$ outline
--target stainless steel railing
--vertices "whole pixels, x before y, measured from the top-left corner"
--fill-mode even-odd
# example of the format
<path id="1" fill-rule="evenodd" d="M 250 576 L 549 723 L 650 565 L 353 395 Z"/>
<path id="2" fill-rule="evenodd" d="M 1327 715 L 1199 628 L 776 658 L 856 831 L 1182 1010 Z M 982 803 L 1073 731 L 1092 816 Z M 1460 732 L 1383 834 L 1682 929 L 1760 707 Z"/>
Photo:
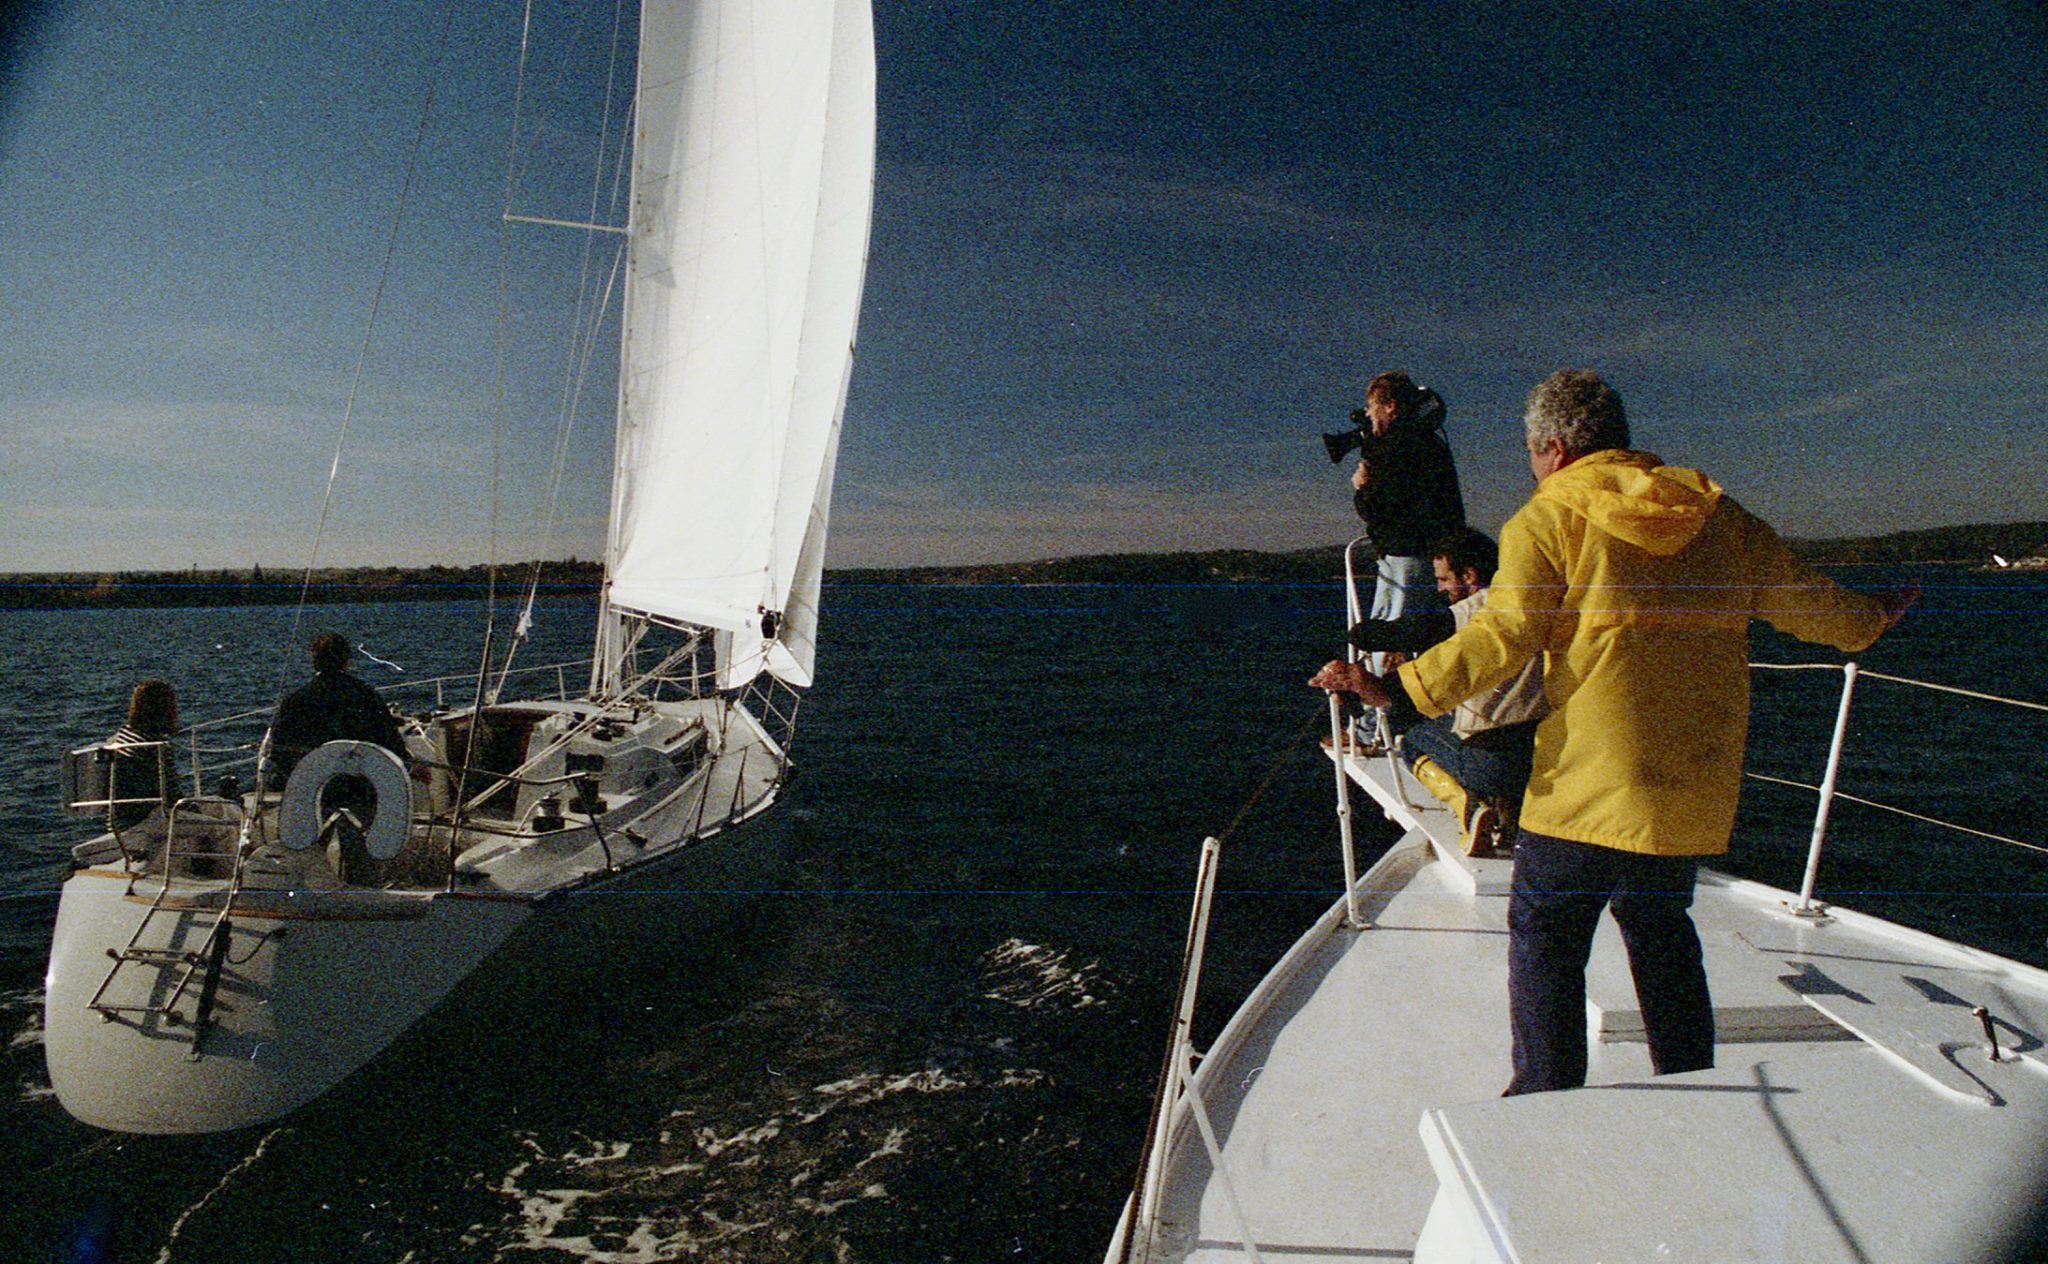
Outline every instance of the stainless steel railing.
<path id="1" fill-rule="evenodd" d="M 189 777 L 193 795 L 201 794 L 206 776 L 254 767 L 262 735 L 275 712 L 274 704 L 195 723 L 185 730 L 182 741 L 189 761 Z M 474 686 L 475 673 L 466 672 L 379 685 L 380 695 L 402 701 L 431 694 L 435 710 L 446 709 L 450 685 Z M 587 672 L 587 662 L 569 661 L 520 668 L 505 674 L 528 684 L 551 677 L 552 688 L 524 693 L 525 698 L 569 698 L 569 672 Z"/>
<path id="2" fill-rule="evenodd" d="M 2048 846 L 1968 826 L 1872 799 L 1845 793 L 1839 788 L 1839 773 L 1846 744 L 1855 689 L 1859 679 L 1869 679 L 2038 712 L 2048 712 L 2048 704 L 1992 694 L 1910 678 L 1860 670 L 1855 661 L 1844 664 L 1812 663 L 1783 664 L 1751 662 L 1752 670 L 1795 672 L 1814 671 L 1842 673 L 1843 683 L 1822 781 L 1815 785 L 1745 770 L 1746 779 L 1811 791 L 1819 797 L 1795 914 L 1811 918 L 1825 917 L 1825 905 L 1814 899 L 1833 805 L 1839 800 L 1898 815 L 1949 830 L 2048 854 Z"/>

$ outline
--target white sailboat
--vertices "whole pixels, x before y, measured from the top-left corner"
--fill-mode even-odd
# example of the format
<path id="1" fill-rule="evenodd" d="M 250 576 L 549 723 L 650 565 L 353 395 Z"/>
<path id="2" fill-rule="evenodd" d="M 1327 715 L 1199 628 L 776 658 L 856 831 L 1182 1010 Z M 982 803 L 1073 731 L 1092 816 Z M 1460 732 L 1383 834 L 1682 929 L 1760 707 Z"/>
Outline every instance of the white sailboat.
<path id="1" fill-rule="evenodd" d="M 2021 1259 L 2048 1188 L 2048 972 L 1816 900 L 1814 892 L 1857 668 L 1823 665 L 1845 679 L 1832 753 L 1824 777 L 1803 890 L 1795 893 L 1702 870 L 1693 913 L 1706 954 L 1719 1045 L 1714 1069 L 1653 1078 L 1623 944 L 1604 918 L 1588 973 L 1589 1087 L 1503 1099 L 1510 1066 L 1505 909 L 1512 861 L 1464 855 L 1457 821 L 1389 754 L 1367 754 L 1331 729 L 1347 874 L 1351 874 L 1349 799 L 1358 788 L 1403 834 L 1293 945 L 1203 1052 L 1188 1042 L 1218 845 L 1206 848 L 1179 1010 L 1139 1174 L 1106 1256 L 1108 1262 L 1412 1260 L 1420 1264 L 1500 1264 L 1541 1261 L 1910 1261 L 1933 1264 Z"/>
<path id="2" fill-rule="evenodd" d="M 87 748 L 66 758 L 66 795 L 73 810 L 112 823 L 140 811 L 143 819 L 80 844 L 62 894 L 47 980 L 44 1035 L 52 1083 L 63 1106 L 88 1124 L 135 1133 L 192 1133 L 239 1127 L 282 1115 L 326 1091 L 412 1026 L 549 897 L 688 859 L 701 841 L 770 807 L 785 779 L 799 691 L 811 684 L 827 517 L 865 266 L 873 174 L 875 72 L 869 0 L 646 0 L 641 17 L 614 480 L 605 590 L 588 692 L 510 702 L 493 688 L 476 705 L 439 708 L 404 721 L 408 762 L 367 743 L 328 743 L 301 761 L 280 793 L 203 793 L 224 727 L 201 726 L 173 752 Z M 349 816 L 333 811 L 327 792 L 343 776 L 368 781 L 376 806 Z M 130 767 L 155 753 L 182 772 L 137 791 Z"/>

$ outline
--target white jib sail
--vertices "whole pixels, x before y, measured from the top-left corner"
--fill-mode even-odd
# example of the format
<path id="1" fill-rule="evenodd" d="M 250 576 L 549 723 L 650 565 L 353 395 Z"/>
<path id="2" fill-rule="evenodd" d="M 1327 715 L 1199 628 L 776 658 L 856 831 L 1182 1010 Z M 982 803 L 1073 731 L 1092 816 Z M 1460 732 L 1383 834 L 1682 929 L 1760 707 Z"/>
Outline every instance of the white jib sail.
<path id="1" fill-rule="evenodd" d="M 618 442 L 608 563 L 612 606 L 721 630 L 726 685 L 741 683 L 764 667 L 794 684 L 808 684 L 828 502 L 865 264 L 873 174 L 874 67 L 869 0 L 649 0 L 643 11 Z"/>

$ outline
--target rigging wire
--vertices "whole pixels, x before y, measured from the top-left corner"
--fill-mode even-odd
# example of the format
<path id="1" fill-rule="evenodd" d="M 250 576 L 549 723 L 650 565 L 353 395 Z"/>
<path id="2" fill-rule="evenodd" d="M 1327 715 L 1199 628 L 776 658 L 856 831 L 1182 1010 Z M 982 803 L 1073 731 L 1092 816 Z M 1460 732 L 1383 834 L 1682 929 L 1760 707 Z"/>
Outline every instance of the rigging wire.
<path id="1" fill-rule="evenodd" d="M 1846 801 L 1971 835 L 2047 854 L 2048 846 L 2038 844 L 1945 820 L 1874 800 L 1850 794 L 1837 789 L 1832 796 L 1835 800 Z M 1822 787 L 1788 779 L 1749 771 L 1745 771 L 1742 776 L 1752 780 L 1819 793 Z"/>
<path id="2" fill-rule="evenodd" d="M 2047 846 L 1946 820 L 1837 790 L 1832 797 L 1955 831 L 2048 854 Z M 1968 698 L 2038 711 L 2048 711 L 2048 704 L 1867 670 L 1858 673 L 1862 679 L 1875 679 Z M 1751 662 L 1753 669 L 1787 672 L 1800 671 L 1842 672 L 1841 664 L 1813 662 L 1803 663 L 1771 663 Z M 1743 776 L 1749 779 L 1819 793 L 1820 786 L 1744 770 Z"/>
<path id="3" fill-rule="evenodd" d="M 552 545 L 572 433 L 587 380 L 625 257 L 625 242 L 618 243 L 601 289 L 594 297 L 591 291 L 592 262 L 599 230 L 587 229 L 580 264 L 577 307 L 563 383 L 559 423 L 540 544 L 526 588 L 521 612 L 505 654 L 494 696 L 501 690 L 517 653 L 529 633 L 543 565 Z M 599 209 L 605 200 L 606 156 L 611 147 L 613 103 L 615 99 L 625 7 L 622 0 L 616 0 L 598 141 L 585 222 L 591 226 L 600 223 Z M 627 142 L 633 120 L 629 112 L 611 168 L 609 206 L 616 219 L 631 147 Z"/>
<path id="4" fill-rule="evenodd" d="M 420 112 L 373 291 L 362 338 L 354 364 L 313 539 L 286 639 L 287 651 L 280 653 L 275 697 L 282 701 L 290 668 L 289 648 L 298 644 L 310 587 L 331 513 L 333 497 L 362 382 L 394 262 L 402 226 L 433 113 L 441 67 L 445 61 L 459 4 L 450 0 L 424 88 Z M 270 736 L 267 728 L 258 752 L 259 766 L 268 753 Z"/>
<path id="5" fill-rule="evenodd" d="M 1861 679 L 1875 679 L 1986 701 L 2019 707 L 2025 709 L 2048 712 L 2048 703 L 2039 702 L 1993 694 L 1912 678 L 1888 674 L 1867 669 L 1859 669 Z M 1752 669 L 1787 672 L 1802 671 L 1819 671 L 1840 674 L 1844 668 L 1841 663 L 1814 662 L 1790 663 L 1752 662 L 1748 664 Z"/>
<path id="6" fill-rule="evenodd" d="M 1863 679 L 1875 679 L 1911 685 L 1939 692 L 1954 694 L 1979 700 L 1995 702 L 2027 709 L 2048 712 L 2048 704 L 1997 695 L 1872 671 L 1866 669 L 1860 673 Z"/>
<path id="7" fill-rule="evenodd" d="M 485 705 L 495 631 L 498 558 L 499 493 L 506 397 L 506 363 L 508 355 L 510 223 L 501 216 L 499 226 L 498 303 L 494 379 L 486 585 L 486 619 L 474 684 L 474 704 L 478 711 Z M 515 199 L 518 182 L 519 146 L 531 42 L 533 0 L 527 0 L 523 10 L 508 145 L 504 210 L 509 211 Z M 451 862 L 459 835 L 466 796 L 466 785 L 481 716 L 473 713 L 459 764 L 448 834 Z M 450 863 L 449 880 L 452 889 L 454 870 Z"/>
<path id="8" fill-rule="evenodd" d="M 1295 752 L 1306 740 L 1310 733 L 1325 725 L 1329 713 L 1327 703 L 1319 702 L 1309 718 L 1293 736 L 1285 747 L 1273 761 L 1263 778 L 1217 837 L 1219 843 L 1227 842 L 1255 805 L 1261 800 Z"/>

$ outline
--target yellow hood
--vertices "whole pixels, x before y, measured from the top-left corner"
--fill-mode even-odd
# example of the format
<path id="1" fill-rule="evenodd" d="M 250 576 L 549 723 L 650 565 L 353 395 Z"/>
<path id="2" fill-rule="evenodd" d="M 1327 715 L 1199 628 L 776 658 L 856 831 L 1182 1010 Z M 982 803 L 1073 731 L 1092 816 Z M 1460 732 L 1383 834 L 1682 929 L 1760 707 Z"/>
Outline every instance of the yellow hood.
<path id="1" fill-rule="evenodd" d="M 1544 479 L 1535 492 L 1535 499 L 1555 501 L 1587 519 L 1600 530 L 1658 556 L 1674 555 L 1692 541 L 1714 512 L 1724 493 L 1719 485 L 1697 470 L 1663 465 L 1658 457 L 1645 452 L 1606 449 L 1582 457 Z"/>

